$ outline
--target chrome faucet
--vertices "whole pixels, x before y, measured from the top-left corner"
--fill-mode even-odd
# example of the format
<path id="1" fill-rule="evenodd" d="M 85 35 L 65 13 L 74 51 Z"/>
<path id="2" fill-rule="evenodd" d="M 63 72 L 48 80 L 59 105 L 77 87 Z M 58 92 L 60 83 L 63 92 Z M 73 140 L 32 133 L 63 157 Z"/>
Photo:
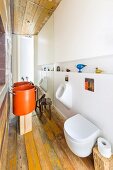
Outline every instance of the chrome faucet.
<path id="1" fill-rule="evenodd" d="M 21 78 L 24 82 L 24 77 L 22 77 Z"/>

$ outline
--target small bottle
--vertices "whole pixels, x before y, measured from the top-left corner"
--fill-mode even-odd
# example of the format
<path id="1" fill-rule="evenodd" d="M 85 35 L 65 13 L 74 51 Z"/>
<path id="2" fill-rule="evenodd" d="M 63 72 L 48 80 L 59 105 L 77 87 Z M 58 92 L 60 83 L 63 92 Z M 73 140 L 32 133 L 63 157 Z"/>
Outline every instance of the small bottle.
<path id="1" fill-rule="evenodd" d="M 57 71 L 60 71 L 60 66 L 57 66 Z"/>
<path id="2" fill-rule="evenodd" d="M 69 80 L 68 75 L 65 76 L 65 81 L 68 82 Z"/>

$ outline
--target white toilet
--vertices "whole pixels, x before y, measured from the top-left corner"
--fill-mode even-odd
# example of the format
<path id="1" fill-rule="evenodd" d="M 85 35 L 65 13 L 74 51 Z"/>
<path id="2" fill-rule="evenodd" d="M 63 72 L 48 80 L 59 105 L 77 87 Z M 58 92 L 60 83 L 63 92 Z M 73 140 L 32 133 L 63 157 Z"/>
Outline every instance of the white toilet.
<path id="1" fill-rule="evenodd" d="M 90 155 L 92 151 L 92 149 L 94 145 L 95 144 L 97 139 L 100 135 L 100 131 L 96 126 L 81 115 L 79 114 L 76 115 L 66 120 L 64 124 L 64 132 L 66 140 L 67 143 L 71 151 L 76 155 L 80 157 L 86 157 Z"/>

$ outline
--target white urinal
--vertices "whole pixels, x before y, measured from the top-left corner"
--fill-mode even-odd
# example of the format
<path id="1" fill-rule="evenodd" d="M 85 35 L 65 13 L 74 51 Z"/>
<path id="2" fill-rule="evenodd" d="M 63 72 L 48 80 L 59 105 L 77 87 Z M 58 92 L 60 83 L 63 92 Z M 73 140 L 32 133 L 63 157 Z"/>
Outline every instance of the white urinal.
<path id="1" fill-rule="evenodd" d="M 60 85 L 57 90 L 56 92 L 56 96 L 57 100 L 58 100 L 62 103 L 69 109 L 73 108 L 72 107 L 72 88 L 69 82 L 67 82 L 65 83 Z"/>

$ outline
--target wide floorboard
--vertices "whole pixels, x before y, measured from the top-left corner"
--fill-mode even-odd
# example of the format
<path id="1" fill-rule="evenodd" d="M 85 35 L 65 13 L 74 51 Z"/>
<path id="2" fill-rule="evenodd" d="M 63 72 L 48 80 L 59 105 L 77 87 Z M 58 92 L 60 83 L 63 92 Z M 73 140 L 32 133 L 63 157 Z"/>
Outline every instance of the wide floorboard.
<path id="1" fill-rule="evenodd" d="M 11 123 L 10 124 L 9 132 L 8 149 L 7 166 L 6 170 L 94 170 L 93 161 L 91 157 L 85 158 L 80 158 L 73 154 L 68 147 L 65 140 L 62 127 L 63 127 L 63 120 L 58 117 L 58 115 L 55 115 L 55 111 L 51 121 L 48 118 L 47 113 L 44 114 L 41 120 L 40 121 L 38 117 L 35 113 L 33 116 L 33 131 L 26 134 L 22 136 L 19 135 L 18 130 L 18 125 L 16 120 Z"/>

